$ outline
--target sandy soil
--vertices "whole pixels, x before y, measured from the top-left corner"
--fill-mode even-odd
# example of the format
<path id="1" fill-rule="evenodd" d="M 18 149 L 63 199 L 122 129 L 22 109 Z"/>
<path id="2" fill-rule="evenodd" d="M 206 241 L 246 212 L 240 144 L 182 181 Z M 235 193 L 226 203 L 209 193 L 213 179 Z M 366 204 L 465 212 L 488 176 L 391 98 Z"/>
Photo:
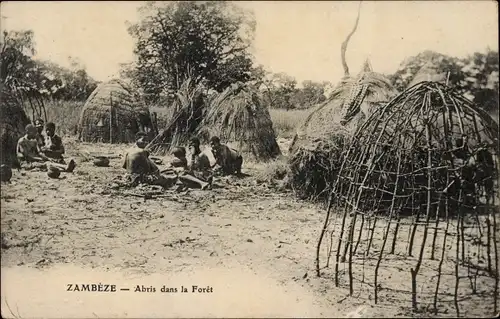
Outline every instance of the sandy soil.
<path id="1" fill-rule="evenodd" d="M 51 179 L 43 172 L 15 172 L 11 182 L 1 187 L 1 231 L 8 249 L 2 249 L 2 317 L 115 317 L 264 317 L 346 317 L 405 316 L 410 314 L 409 265 L 395 257 L 383 262 L 381 276 L 386 289 L 381 290 L 379 305 L 372 305 L 372 287 L 357 282 L 354 296 L 350 297 L 345 274 L 341 276 L 341 287 L 334 287 L 330 269 L 322 279 L 315 276 L 315 250 L 325 211 L 320 206 L 296 199 L 289 193 L 277 191 L 275 187 L 257 182 L 255 177 L 263 168 L 262 164 L 246 163 L 244 171 L 251 177 L 218 181 L 223 187 L 205 191 L 192 190 L 188 192 L 166 191 L 159 197 L 144 199 L 108 187 L 112 180 L 123 173 L 120 158 L 113 158 L 109 168 L 94 167 L 88 153 L 122 155 L 127 147 L 70 142 L 68 156 L 76 159 L 78 166 L 73 174 L 62 174 L 61 179 Z M 492 298 L 479 293 L 470 297 L 464 287 L 462 313 L 482 317 L 492 315 Z M 106 293 L 66 292 L 66 284 L 116 284 L 118 288 L 131 288 L 129 292 Z M 160 293 L 163 285 L 170 287 L 211 286 L 213 293 Z M 454 317 L 453 296 L 442 296 L 438 316 Z M 435 263 L 421 269 L 419 283 L 430 282 L 435 274 Z M 137 284 L 156 288 L 156 293 L 133 292 Z M 492 285 L 491 278 L 478 278 L 478 286 L 485 289 Z M 413 316 L 425 316 L 428 301 L 422 296 L 423 312 Z M 442 285 L 452 288 L 455 282 L 445 276 Z"/>

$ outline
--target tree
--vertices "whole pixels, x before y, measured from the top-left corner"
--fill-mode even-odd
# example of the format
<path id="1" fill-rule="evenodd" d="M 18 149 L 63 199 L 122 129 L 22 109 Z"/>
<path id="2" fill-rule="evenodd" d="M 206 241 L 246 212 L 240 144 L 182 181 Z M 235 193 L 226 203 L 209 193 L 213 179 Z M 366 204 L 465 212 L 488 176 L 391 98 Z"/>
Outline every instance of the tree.
<path id="1" fill-rule="evenodd" d="M 34 33 L 31 31 L 4 31 L 0 40 L 1 53 L 0 78 L 3 85 L 7 86 L 11 90 L 16 92 L 24 97 L 37 100 L 48 97 L 57 99 L 72 100 L 85 100 L 95 88 L 97 84 L 95 80 L 88 76 L 84 66 L 78 61 L 70 57 L 70 61 L 73 69 L 69 69 L 63 68 L 54 63 L 47 61 L 40 61 L 32 59 L 35 52 Z"/>
<path id="2" fill-rule="evenodd" d="M 70 56 L 71 69 L 62 67 L 49 61 L 35 61 L 39 67 L 39 75 L 40 79 L 38 84 L 45 94 L 55 99 L 62 100 L 70 100 L 85 101 L 92 92 L 97 86 L 97 82 L 87 74 L 86 70 L 84 65 L 75 61 Z"/>
<path id="3" fill-rule="evenodd" d="M 251 77 L 252 61 L 248 49 L 253 38 L 255 27 L 255 21 L 252 14 L 243 10 L 232 3 L 215 1 L 180 1 L 165 3 L 149 2 L 138 10 L 142 15 L 139 23 L 128 26 L 128 31 L 136 41 L 135 48 L 136 61 L 121 73 L 132 77 L 133 81 L 147 94 L 155 96 L 170 90 L 177 91 L 182 83 L 188 78 L 192 78 L 196 82 L 205 81 L 208 87 L 221 92 L 231 83 L 237 81 L 247 82 Z"/>
<path id="4" fill-rule="evenodd" d="M 469 56 L 462 60 L 463 64 L 462 73 L 464 71 L 465 79 L 463 87 L 466 95 L 471 98 L 477 105 L 490 112 L 493 111 L 498 111 L 499 97 L 499 55 L 497 51 L 487 50 L 486 54 L 477 52 Z"/>
<path id="5" fill-rule="evenodd" d="M 413 80 L 422 67 L 426 66 L 430 66 L 438 72 L 447 74 L 448 84 L 449 85 L 461 90 L 465 76 L 462 70 L 463 63 L 457 58 L 449 56 L 433 51 L 427 50 L 403 61 L 398 69 L 394 74 L 389 77 L 396 89 L 400 91 L 405 90 Z"/>
<path id="6" fill-rule="evenodd" d="M 31 80 L 32 72 L 35 68 L 35 64 L 31 58 L 35 53 L 35 46 L 33 40 L 34 35 L 32 31 L 3 31 L 0 41 L 1 52 L 0 53 L 0 78 L 3 84 L 9 86 L 16 84 L 16 86 L 29 86 Z"/>
<path id="7" fill-rule="evenodd" d="M 445 55 L 434 51 L 426 51 L 405 60 L 394 74 L 389 77 L 396 88 L 401 91 L 407 88 L 421 68 L 425 66 L 431 66 L 436 72 L 446 74 L 448 85 L 452 87 L 465 96 L 487 111 L 498 110 L 498 99 L 499 83 L 498 79 L 499 69 L 499 56 L 497 51 L 487 50 L 486 53 L 477 52 L 462 59 Z"/>
<path id="8" fill-rule="evenodd" d="M 301 99 L 298 104 L 305 108 L 311 107 L 326 100 L 325 92 L 325 88 L 327 87 L 329 83 L 325 82 L 320 83 L 307 80 L 302 82 L 303 89 L 299 90 Z"/>

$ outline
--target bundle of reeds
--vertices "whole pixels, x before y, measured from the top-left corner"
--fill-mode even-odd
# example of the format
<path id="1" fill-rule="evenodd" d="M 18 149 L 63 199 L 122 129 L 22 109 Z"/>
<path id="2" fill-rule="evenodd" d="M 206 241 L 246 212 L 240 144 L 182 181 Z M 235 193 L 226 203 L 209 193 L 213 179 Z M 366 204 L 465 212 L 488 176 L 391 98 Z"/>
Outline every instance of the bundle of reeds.
<path id="1" fill-rule="evenodd" d="M 330 192 L 332 184 L 340 167 L 343 156 L 345 144 L 350 135 L 348 131 L 339 128 L 338 132 L 320 137 L 312 137 L 308 140 L 303 139 L 290 156 L 288 161 L 289 169 L 289 175 L 287 178 L 288 185 L 299 198 L 313 200 L 324 200 Z"/>
<path id="2" fill-rule="evenodd" d="M 240 152 L 250 154 L 257 160 L 266 161 L 275 158 L 281 154 L 269 112 L 263 102 L 259 92 L 251 85 L 238 82 L 233 84 L 220 94 L 212 97 L 210 105 L 197 132 L 202 139 L 206 140 L 211 136 L 218 136 L 227 143 L 231 143 L 236 146 Z"/>
<path id="3" fill-rule="evenodd" d="M 174 109 L 172 118 L 168 122 L 167 126 L 160 130 L 159 134 L 152 140 L 146 148 L 154 155 L 166 155 L 175 147 L 187 144 L 188 140 L 194 135 L 199 126 L 202 121 L 206 106 L 205 95 L 205 90 L 202 84 L 197 83 L 189 77 L 181 86 L 175 95 L 175 99 L 171 107 Z"/>

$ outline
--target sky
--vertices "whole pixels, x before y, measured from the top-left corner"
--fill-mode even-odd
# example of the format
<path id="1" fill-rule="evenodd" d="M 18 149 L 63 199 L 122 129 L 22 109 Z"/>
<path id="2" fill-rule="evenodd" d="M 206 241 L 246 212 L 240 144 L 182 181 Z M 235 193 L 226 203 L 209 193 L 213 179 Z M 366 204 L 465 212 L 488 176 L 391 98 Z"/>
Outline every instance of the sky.
<path id="1" fill-rule="evenodd" d="M 426 50 L 433 50 L 441 53 L 459 57 L 489 48 L 498 50 L 497 2 L 491 1 L 364 1 L 361 6 L 360 21 L 356 32 L 349 43 L 346 55 L 351 74 L 359 72 L 365 59 L 369 58 L 374 71 L 385 73 L 394 72 L 404 59 Z M 91 76 L 103 82 L 118 75 L 119 64 L 132 61 L 134 41 L 127 32 L 126 21 L 136 22 L 138 18 L 137 9 L 142 3 L 130 1 L 54 2 L 19 1 L 1 3 L 1 30 L 34 30 L 37 54 L 35 58 L 49 60 L 64 66 L 69 66 L 68 55 L 82 62 Z M 341 44 L 354 25 L 359 2 L 349 1 L 249 1 L 236 4 L 254 12 L 257 25 L 252 51 L 256 64 L 262 64 L 266 70 L 273 72 L 284 72 L 294 77 L 300 82 L 305 80 L 337 82 L 343 74 L 340 53 Z"/>

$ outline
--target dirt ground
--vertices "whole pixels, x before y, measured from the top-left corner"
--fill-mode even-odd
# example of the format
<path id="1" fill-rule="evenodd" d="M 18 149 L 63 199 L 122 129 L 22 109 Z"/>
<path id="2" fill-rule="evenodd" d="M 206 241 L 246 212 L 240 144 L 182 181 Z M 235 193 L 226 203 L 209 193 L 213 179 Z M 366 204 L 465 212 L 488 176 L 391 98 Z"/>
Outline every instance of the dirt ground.
<path id="1" fill-rule="evenodd" d="M 422 313 L 410 314 L 409 265 L 395 257 L 383 262 L 380 282 L 384 285 L 378 305 L 373 305 L 372 287 L 356 282 L 354 296 L 350 297 L 345 272 L 341 277 L 341 287 L 334 287 L 331 267 L 322 278 L 315 277 L 315 251 L 324 216 L 324 209 L 316 204 L 298 200 L 291 194 L 257 181 L 255 177 L 264 168 L 263 164 L 245 163 L 243 171 L 250 177 L 217 181 L 221 187 L 206 191 L 165 191 L 161 196 L 148 199 L 132 195 L 131 190 L 118 190 L 108 187 L 116 177 L 123 174 L 120 157 L 128 146 L 78 143 L 71 141 L 67 144 L 68 157 L 75 158 L 78 166 L 73 174 L 62 174 L 60 179 L 51 179 L 43 172 L 15 172 L 11 183 L 2 185 L 1 193 L 2 269 L 2 316 L 27 318 L 35 315 L 46 317 L 208 317 L 376 317 L 429 316 L 428 300 L 422 297 Z M 493 298 L 480 293 L 495 283 L 487 277 L 478 279 L 478 293 L 471 295 L 467 280 L 462 280 L 461 315 L 485 317 L 493 315 Z M 137 285 L 156 288 L 156 293 L 119 291 L 115 294 L 66 292 L 66 284 L 114 284 L 134 290 Z M 202 294 L 160 293 L 162 285 L 169 287 L 191 286 L 212 287 L 213 293 Z M 441 296 L 438 316 L 454 317 L 453 295 Z M 93 166 L 88 153 L 115 155 L 108 168 Z M 419 282 L 425 284 L 435 281 L 436 263 L 422 266 Z M 455 287 L 453 278 L 444 276 L 443 286 Z M 454 265 L 445 263 L 444 270 L 451 273 Z M 282 141 L 281 146 L 285 151 L 288 141 Z"/>

